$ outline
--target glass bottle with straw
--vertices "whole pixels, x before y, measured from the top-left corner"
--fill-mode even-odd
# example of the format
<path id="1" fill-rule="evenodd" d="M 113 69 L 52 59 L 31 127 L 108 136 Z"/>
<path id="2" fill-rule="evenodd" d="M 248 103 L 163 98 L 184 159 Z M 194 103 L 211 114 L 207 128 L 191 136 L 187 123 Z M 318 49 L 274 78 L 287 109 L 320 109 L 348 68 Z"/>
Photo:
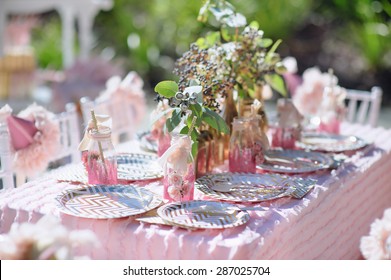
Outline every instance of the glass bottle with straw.
<path id="1" fill-rule="evenodd" d="M 108 127 L 99 127 L 97 121 L 95 114 L 93 110 L 91 110 L 91 115 L 93 124 L 93 128 L 88 131 L 89 137 L 91 140 L 88 146 L 87 158 L 87 162 L 88 184 L 101 184 L 110 185 L 117 184 L 117 162 L 115 150 L 111 138 L 111 129 Z"/>

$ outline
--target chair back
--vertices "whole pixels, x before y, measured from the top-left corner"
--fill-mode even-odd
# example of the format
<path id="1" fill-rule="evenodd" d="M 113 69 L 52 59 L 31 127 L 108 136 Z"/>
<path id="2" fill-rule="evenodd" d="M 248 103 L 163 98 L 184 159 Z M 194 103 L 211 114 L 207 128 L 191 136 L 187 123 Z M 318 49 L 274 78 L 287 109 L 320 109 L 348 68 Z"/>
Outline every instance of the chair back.
<path id="1" fill-rule="evenodd" d="M 13 159 L 11 151 L 10 137 L 6 123 L 0 123 L 0 190 L 2 190 L 15 187 L 14 186 L 13 171 L 12 167 L 13 163 Z"/>
<path id="2" fill-rule="evenodd" d="M 367 91 L 347 89 L 347 97 L 346 95 L 348 109 L 347 112 L 347 121 L 353 123 L 368 124 L 373 127 L 377 127 L 382 97 L 382 89 L 379 87 L 372 87 L 371 91 Z"/>
<path id="3" fill-rule="evenodd" d="M 135 132 L 135 128 L 136 124 L 134 123 L 135 117 L 135 111 L 133 105 L 126 98 L 122 98 L 117 95 L 112 98 L 104 100 L 92 100 L 87 97 L 83 97 L 80 101 L 82 114 L 83 115 L 84 125 L 86 125 L 91 118 L 91 110 L 94 110 L 95 114 L 102 114 L 109 115 L 112 119 L 112 140 L 114 145 L 127 140 L 133 139 Z"/>
<path id="4" fill-rule="evenodd" d="M 53 157 L 52 161 L 68 158 L 70 163 L 75 163 L 81 161 L 81 152 L 77 149 L 81 139 L 80 136 L 80 124 L 77 109 L 75 103 L 67 103 L 65 111 L 56 115 L 60 131 L 60 148 L 58 153 Z"/>

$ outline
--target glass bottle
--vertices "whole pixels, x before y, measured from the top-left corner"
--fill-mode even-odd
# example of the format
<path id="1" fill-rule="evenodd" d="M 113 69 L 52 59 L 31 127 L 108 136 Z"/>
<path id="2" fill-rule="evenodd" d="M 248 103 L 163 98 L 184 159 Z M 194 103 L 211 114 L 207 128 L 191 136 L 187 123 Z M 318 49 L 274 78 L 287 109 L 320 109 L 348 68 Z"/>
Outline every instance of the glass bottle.
<path id="1" fill-rule="evenodd" d="M 83 154 L 83 159 L 85 163 L 88 175 L 88 184 L 99 184 L 112 185 L 117 184 L 117 160 L 115 150 L 111 138 L 111 130 L 108 128 L 103 128 L 98 131 L 95 129 L 89 130 L 89 135 L 91 140 L 88 146 L 88 149 L 85 156 Z"/>
<path id="2" fill-rule="evenodd" d="M 264 157 L 264 153 L 270 148 L 269 142 L 267 136 L 264 131 L 263 128 L 264 123 L 263 118 L 261 115 L 257 115 L 250 118 L 251 124 L 251 130 L 253 134 L 254 140 L 254 149 L 256 165 L 261 164 L 265 161 Z"/>
<path id="3" fill-rule="evenodd" d="M 256 173 L 256 157 L 254 149 L 254 135 L 252 131 L 253 122 L 250 118 L 238 117 L 234 119 L 232 126 L 232 132 L 230 140 L 229 157 L 229 172 L 235 172 Z"/>
<path id="4" fill-rule="evenodd" d="M 171 202 L 174 201 L 181 201 L 179 202 L 193 200 L 194 194 L 195 170 L 195 163 L 191 152 L 192 142 L 190 137 L 186 135 L 179 135 L 172 138 L 171 146 L 162 157 L 166 157 L 164 165 L 164 198 Z"/>
<path id="5" fill-rule="evenodd" d="M 296 145 L 296 141 L 300 138 L 301 132 L 301 125 L 302 117 L 296 108 L 291 99 L 282 98 L 277 100 L 277 111 L 278 113 L 277 118 L 269 122 L 268 134 L 271 145 L 271 147 L 276 148 L 291 149 L 295 149 Z"/>

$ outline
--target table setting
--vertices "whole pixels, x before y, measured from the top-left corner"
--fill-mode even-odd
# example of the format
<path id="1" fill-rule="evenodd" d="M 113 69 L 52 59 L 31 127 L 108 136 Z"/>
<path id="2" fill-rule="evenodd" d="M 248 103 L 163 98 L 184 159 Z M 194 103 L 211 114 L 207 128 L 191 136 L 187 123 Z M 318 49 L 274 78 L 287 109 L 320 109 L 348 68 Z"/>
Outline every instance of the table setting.
<path id="1" fill-rule="evenodd" d="M 155 87 L 156 105 L 150 116 L 151 124 L 140 131 L 136 138 L 113 145 L 114 125 L 110 115 L 97 114 L 93 109 L 85 124 L 84 135 L 78 147 L 82 160 L 53 170 L 48 174 L 31 181 L 16 189 L 5 192 L 0 203 L 1 233 L 8 232 L 13 223 L 36 222 L 44 215 L 56 216 L 68 229 L 91 229 L 103 246 L 88 251 L 91 259 L 352 259 L 360 257 L 358 238 L 365 233 L 370 220 L 390 204 L 391 130 L 351 124 L 344 121 L 345 106 L 343 102 L 346 93 L 331 70 L 324 74 L 324 82 L 316 91 L 317 101 L 288 92 L 283 79 L 285 68 L 277 51 L 280 42 L 266 38 L 256 22 L 248 24 L 242 15 L 233 11 L 229 4 L 223 17 L 214 7 L 204 6 L 201 20 L 213 17 L 222 25 L 221 30 L 197 40 L 175 63 L 174 74 L 178 76 L 178 82 L 171 80 L 160 81 Z M 277 93 L 274 116 L 265 107 L 267 92 Z M 302 92 L 309 89 L 303 84 Z"/>

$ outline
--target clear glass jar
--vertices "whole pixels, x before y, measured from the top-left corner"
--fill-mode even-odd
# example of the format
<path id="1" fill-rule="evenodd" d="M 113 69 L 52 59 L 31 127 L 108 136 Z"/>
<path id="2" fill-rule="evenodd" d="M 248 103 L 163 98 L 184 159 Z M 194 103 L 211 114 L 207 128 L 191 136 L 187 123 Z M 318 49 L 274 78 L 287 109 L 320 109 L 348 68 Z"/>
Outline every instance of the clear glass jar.
<path id="1" fill-rule="evenodd" d="M 186 135 L 172 137 L 171 146 L 167 152 L 168 153 L 166 161 L 164 165 L 164 198 L 171 202 L 174 201 L 181 201 L 179 202 L 193 200 L 194 194 L 195 170 L 195 163 L 191 152 L 192 142 L 190 137 Z"/>
<path id="2" fill-rule="evenodd" d="M 235 172 L 256 173 L 256 154 L 254 148 L 254 144 L 255 138 L 252 130 L 254 123 L 251 118 L 235 118 L 232 125 L 232 132 L 230 140 L 229 157 L 229 172 Z"/>
<path id="3" fill-rule="evenodd" d="M 117 161 L 116 154 L 111 138 L 111 129 L 105 128 L 98 131 L 94 129 L 89 131 L 90 141 L 85 155 L 83 155 L 88 175 L 88 184 L 98 184 L 113 185 L 118 183 L 117 174 Z"/>

